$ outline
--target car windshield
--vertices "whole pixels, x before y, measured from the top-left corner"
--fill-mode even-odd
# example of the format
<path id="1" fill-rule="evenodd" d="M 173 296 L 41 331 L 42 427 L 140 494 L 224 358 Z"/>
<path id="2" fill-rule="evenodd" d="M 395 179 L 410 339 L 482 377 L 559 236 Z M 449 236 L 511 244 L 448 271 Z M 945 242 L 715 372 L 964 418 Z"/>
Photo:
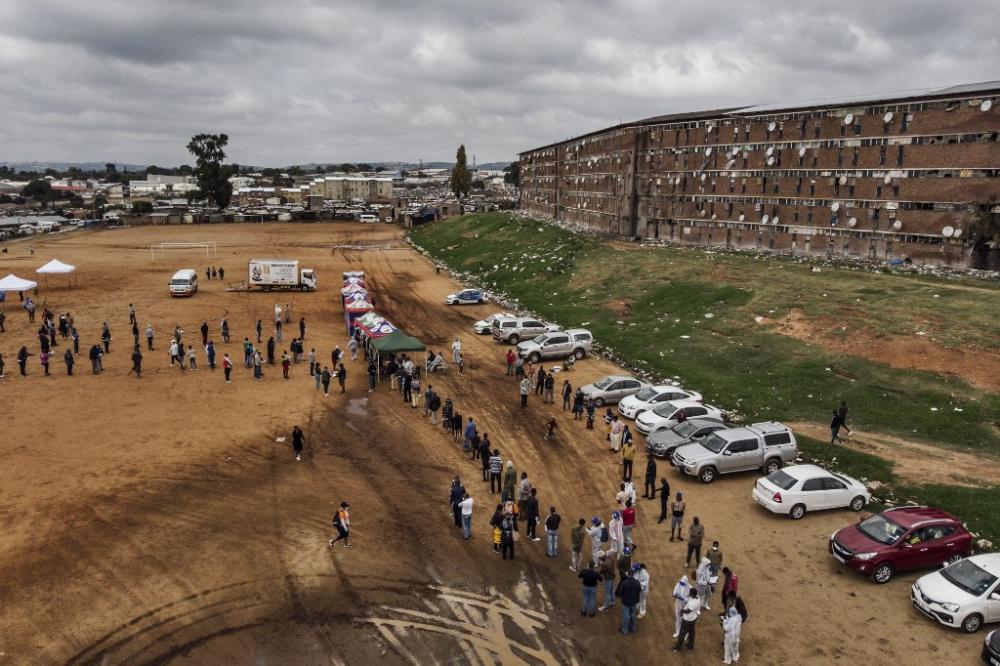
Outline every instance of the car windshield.
<path id="1" fill-rule="evenodd" d="M 652 387 L 647 387 L 635 394 L 635 398 L 641 401 L 648 401 L 657 395 L 657 390 Z"/>
<path id="2" fill-rule="evenodd" d="M 542 336 L 538 336 L 533 339 L 535 343 L 540 344 L 541 344 L 548 340 L 548 336 L 546 335 L 540 335 Z"/>
<path id="3" fill-rule="evenodd" d="M 726 446 L 727 441 L 715 433 L 707 437 L 701 442 L 703 447 L 704 447 L 713 453 L 719 453 Z"/>
<path id="4" fill-rule="evenodd" d="M 962 560 L 943 569 L 940 573 L 945 579 L 966 592 L 975 596 L 981 596 L 995 584 L 997 577 L 991 574 L 967 559 Z"/>
<path id="5" fill-rule="evenodd" d="M 796 479 L 780 469 L 766 477 L 767 481 L 776 486 L 784 490 L 788 490 L 796 483 Z"/>
<path id="6" fill-rule="evenodd" d="M 594 382 L 593 385 L 595 388 L 603 390 L 609 387 L 613 383 L 613 379 L 610 377 L 604 377 Z"/>
<path id="7" fill-rule="evenodd" d="M 686 438 L 693 436 L 698 429 L 698 427 L 687 420 L 675 426 L 673 430 L 676 434 Z"/>
<path id="8" fill-rule="evenodd" d="M 880 543 L 887 545 L 891 545 L 897 541 L 902 537 L 906 530 L 898 524 L 881 515 L 875 515 L 859 523 L 858 528 L 861 532 L 870 538 Z"/>
<path id="9" fill-rule="evenodd" d="M 661 417 L 668 418 L 678 409 L 669 403 L 663 403 L 650 410 L 655 414 Z"/>
<path id="10" fill-rule="evenodd" d="M 185 286 L 191 283 L 190 282 L 190 281 L 186 279 L 175 279 L 171 281 L 172 286 L 173 285 L 181 285 Z"/>

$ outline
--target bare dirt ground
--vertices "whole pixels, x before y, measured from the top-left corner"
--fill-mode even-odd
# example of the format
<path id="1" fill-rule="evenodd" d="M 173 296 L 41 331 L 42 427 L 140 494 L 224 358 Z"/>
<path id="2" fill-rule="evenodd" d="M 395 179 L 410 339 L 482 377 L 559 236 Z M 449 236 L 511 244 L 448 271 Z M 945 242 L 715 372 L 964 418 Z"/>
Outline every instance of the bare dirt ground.
<path id="1" fill-rule="evenodd" d="M 70 234 L 18 247 L 0 258 L 0 271 L 27 275 L 53 256 L 80 266 L 79 288 L 43 287 L 40 298 L 57 312 L 72 311 L 86 349 L 107 319 L 115 337 L 104 375 L 92 376 L 85 361 L 71 379 L 58 361 L 54 377 L 44 378 L 33 357 L 29 377 L 0 379 L 3 415 L 0 431 L 0 664 L 165 663 L 351 664 L 384 663 L 620 664 L 681 662 L 667 653 L 673 628 L 672 586 L 684 569 L 684 544 L 668 543 L 666 525 L 657 525 L 658 502 L 639 501 L 636 556 L 651 572 L 649 611 L 636 636 L 621 637 L 611 616 L 580 617 L 578 579 L 567 570 L 569 529 L 579 516 L 609 516 L 621 469 L 604 447 L 603 430 L 591 431 L 534 397 L 522 412 L 514 384 L 502 370 L 503 347 L 472 333 L 470 324 L 496 307 L 447 308 L 441 298 L 458 286 L 416 253 L 400 248 L 398 228 L 353 225 L 229 225 L 216 227 L 176 227 Z M 765 513 L 749 499 L 754 474 L 727 477 L 708 487 L 681 478 L 661 464 L 659 473 L 687 495 L 689 515 L 699 515 L 736 572 L 751 616 L 743 635 L 743 664 L 891 663 L 920 661 L 973 662 L 982 640 L 945 630 L 917 614 L 908 601 L 910 574 L 880 587 L 839 568 L 825 550 L 829 533 L 855 519 L 847 512 L 826 512 L 794 523 Z M 348 394 L 321 397 L 301 364 L 286 382 L 273 367 L 256 383 L 240 365 L 240 342 L 259 318 L 269 322 L 275 301 L 288 302 L 309 324 L 307 343 L 324 358 L 345 339 L 337 289 L 341 270 L 364 269 L 381 312 L 438 351 L 460 336 L 468 362 L 464 378 L 452 370 L 432 380 L 443 397 L 450 397 L 538 487 L 543 508 L 555 504 L 564 519 L 559 559 L 545 558 L 543 543 L 518 542 L 515 562 L 503 562 L 492 552 L 487 523 L 493 503 L 479 470 L 442 432 L 382 385 L 375 394 L 365 393 L 362 362 L 348 363 Z M 194 299 L 170 299 L 165 286 L 175 268 L 223 264 L 228 278 L 241 279 L 248 258 L 267 256 L 296 257 L 318 271 L 320 291 L 296 295 L 226 293 L 218 281 L 205 282 Z M 180 322 L 190 342 L 205 319 L 218 343 L 218 320 L 224 313 L 231 322 L 234 342 L 219 348 L 237 359 L 232 385 L 205 368 L 185 373 L 169 367 L 165 352 L 169 331 Z M 158 342 L 141 380 L 128 375 L 127 303 L 157 328 Z M 446 499 L 450 477 L 459 473 L 477 502 L 471 543 L 453 527 Z M 704 665 L 721 661 L 721 632 L 712 612 L 699 621 L 697 651 L 682 660 Z M 149 263 L 150 242 L 215 240 L 220 256 L 207 261 L 193 251 Z M 328 548 L 330 514 L 343 498 L 352 503 L 353 549 Z M 37 348 L 24 316 L 8 306 L 8 332 L 0 335 L 0 349 L 9 361 L 22 343 Z M 617 369 L 602 359 L 586 359 L 568 376 L 576 386 Z M 296 422 L 307 432 L 306 456 L 297 463 L 284 442 Z M 560 419 L 556 441 L 542 441 L 543 422 L 553 413 Z"/>
<path id="2" fill-rule="evenodd" d="M 799 311 L 794 311 L 776 322 L 766 321 L 775 324 L 773 330 L 778 333 L 819 345 L 827 351 L 864 358 L 896 368 L 923 370 L 958 376 L 976 387 L 993 392 L 1000 391 L 1000 355 L 983 350 L 961 349 L 950 349 L 925 338 L 884 335 L 874 335 L 869 331 L 853 331 L 844 337 L 833 334 L 838 324 L 831 318 L 810 319 Z"/>

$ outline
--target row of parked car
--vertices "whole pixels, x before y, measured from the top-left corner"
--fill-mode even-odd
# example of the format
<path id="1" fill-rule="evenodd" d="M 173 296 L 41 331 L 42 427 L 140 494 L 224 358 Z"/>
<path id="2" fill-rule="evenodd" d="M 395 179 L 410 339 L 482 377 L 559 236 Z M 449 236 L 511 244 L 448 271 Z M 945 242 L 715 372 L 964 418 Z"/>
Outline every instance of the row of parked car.
<path id="1" fill-rule="evenodd" d="M 765 474 L 753 486 L 750 497 L 765 510 L 799 520 L 812 511 L 843 508 L 858 512 L 871 502 L 870 492 L 862 481 L 812 465 L 790 465 L 799 455 L 794 433 L 781 423 L 765 422 L 734 428 L 720 408 L 704 404 L 703 395 L 674 384 L 651 384 L 630 376 L 612 374 L 580 388 L 597 406 L 616 405 L 619 416 L 634 421 L 636 429 L 646 436 L 647 454 L 667 459 L 677 471 L 709 484 L 723 474 L 760 470 Z M 918 610 L 940 623 L 972 633 L 988 622 L 1000 622 L 1000 554 L 973 555 L 973 536 L 956 517 L 936 508 L 908 506 L 891 508 L 831 534 L 827 550 L 837 561 L 883 585 L 891 580 L 897 572 L 945 566 L 918 579 L 911 587 L 911 601 Z M 491 334 L 498 342 L 516 345 L 519 357 L 532 361 L 573 357 L 580 359 L 592 352 L 593 335 L 583 329 L 561 330 L 558 326 L 535 318 L 497 313 L 473 324 L 477 334 Z M 987 664 L 1000 666 L 1000 632 L 994 631 L 985 640 L 982 657 Z"/>

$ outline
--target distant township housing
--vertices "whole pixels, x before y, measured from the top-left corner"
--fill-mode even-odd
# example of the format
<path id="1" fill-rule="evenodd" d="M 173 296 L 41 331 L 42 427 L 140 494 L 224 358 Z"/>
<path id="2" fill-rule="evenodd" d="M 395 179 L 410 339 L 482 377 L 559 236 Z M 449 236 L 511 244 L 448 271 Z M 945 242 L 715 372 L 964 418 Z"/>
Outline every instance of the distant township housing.
<path id="1" fill-rule="evenodd" d="M 925 91 L 823 101 L 804 105 L 779 104 L 672 114 L 618 125 L 520 153 L 522 208 L 534 214 L 613 237 L 653 239 L 888 260 L 904 258 L 931 263 L 997 268 L 998 252 L 991 238 L 976 235 L 1000 217 L 1000 80 Z"/>

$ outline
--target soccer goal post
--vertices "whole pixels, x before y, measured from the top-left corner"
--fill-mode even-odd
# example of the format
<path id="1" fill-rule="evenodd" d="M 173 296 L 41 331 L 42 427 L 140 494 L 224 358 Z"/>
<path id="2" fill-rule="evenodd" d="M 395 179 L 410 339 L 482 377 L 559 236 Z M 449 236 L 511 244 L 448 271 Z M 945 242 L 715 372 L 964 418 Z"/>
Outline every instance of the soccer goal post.
<path id="1" fill-rule="evenodd" d="M 157 252 L 162 253 L 166 251 L 179 251 L 204 250 L 206 258 L 213 256 L 217 256 L 217 249 L 216 242 L 209 241 L 207 242 L 163 242 L 150 245 L 151 261 L 155 261 Z"/>

